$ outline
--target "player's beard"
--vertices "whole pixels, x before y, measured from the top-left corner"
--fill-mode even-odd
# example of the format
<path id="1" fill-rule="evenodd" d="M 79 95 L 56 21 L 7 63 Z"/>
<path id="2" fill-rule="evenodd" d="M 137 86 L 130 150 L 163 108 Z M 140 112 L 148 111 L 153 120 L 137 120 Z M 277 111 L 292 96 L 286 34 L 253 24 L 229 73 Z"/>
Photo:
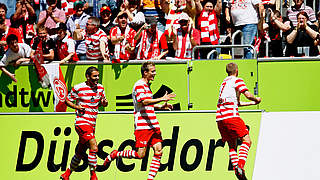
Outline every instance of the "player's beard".
<path id="1" fill-rule="evenodd" d="M 89 83 L 91 87 L 97 87 L 98 81 L 98 79 L 89 79 Z"/>

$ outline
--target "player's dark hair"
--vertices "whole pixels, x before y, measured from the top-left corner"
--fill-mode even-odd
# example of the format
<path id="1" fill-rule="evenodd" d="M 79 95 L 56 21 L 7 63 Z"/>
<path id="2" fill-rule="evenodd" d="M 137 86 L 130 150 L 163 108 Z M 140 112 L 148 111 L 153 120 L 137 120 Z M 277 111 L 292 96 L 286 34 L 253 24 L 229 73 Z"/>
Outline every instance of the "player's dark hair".
<path id="1" fill-rule="evenodd" d="M 235 74 L 237 69 L 238 69 L 238 67 L 236 63 L 230 63 L 226 65 L 226 71 L 228 75 L 234 75 Z"/>
<path id="2" fill-rule="evenodd" d="M 150 64 L 151 66 L 155 66 L 155 63 L 150 61 L 148 61 L 144 62 L 141 66 L 141 72 L 142 78 L 144 76 L 144 72 L 147 71 L 148 73 Z"/>
<path id="3" fill-rule="evenodd" d="M 92 66 L 87 69 L 85 74 L 86 76 L 87 78 L 87 76 L 91 76 L 92 72 L 95 71 L 100 71 L 95 67 Z"/>
<path id="4" fill-rule="evenodd" d="M 16 35 L 12 34 L 10 34 L 10 36 L 9 34 L 6 40 L 6 41 L 8 45 L 13 41 L 15 40 L 18 41 L 18 37 Z"/>

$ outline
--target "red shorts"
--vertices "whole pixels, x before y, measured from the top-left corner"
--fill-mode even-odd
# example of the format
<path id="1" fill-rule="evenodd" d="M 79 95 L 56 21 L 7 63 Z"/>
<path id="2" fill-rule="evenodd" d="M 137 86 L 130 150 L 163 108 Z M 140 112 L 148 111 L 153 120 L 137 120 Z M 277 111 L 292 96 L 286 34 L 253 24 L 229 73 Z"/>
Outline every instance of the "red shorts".
<path id="1" fill-rule="evenodd" d="M 231 118 L 223 120 L 217 122 L 220 133 L 223 141 L 232 141 L 238 138 L 244 137 L 245 135 L 249 134 L 249 132 L 243 120 L 239 117 L 235 117 Z"/>
<path id="2" fill-rule="evenodd" d="M 80 144 L 84 144 L 90 140 L 95 138 L 95 128 L 89 125 L 82 125 L 78 126 L 75 126 L 76 132 L 78 133 L 79 137 L 79 142 Z"/>
<path id="3" fill-rule="evenodd" d="M 147 129 L 145 130 L 138 130 L 134 132 L 136 141 L 136 148 L 147 147 L 151 147 L 155 144 L 163 141 L 162 138 L 160 129 Z"/>

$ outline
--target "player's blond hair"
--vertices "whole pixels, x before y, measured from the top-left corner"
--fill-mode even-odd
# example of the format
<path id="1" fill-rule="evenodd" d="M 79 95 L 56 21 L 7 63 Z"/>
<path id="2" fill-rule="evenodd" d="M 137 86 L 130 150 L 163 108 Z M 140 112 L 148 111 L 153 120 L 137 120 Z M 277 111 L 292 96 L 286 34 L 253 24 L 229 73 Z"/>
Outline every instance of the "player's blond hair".
<path id="1" fill-rule="evenodd" d="M 236 74 L 238 68 L 237 64 L 232 62 L 232 63 L 227 64 L 226 67 L 226 71 L 228 75 L 232 75 Z"/>

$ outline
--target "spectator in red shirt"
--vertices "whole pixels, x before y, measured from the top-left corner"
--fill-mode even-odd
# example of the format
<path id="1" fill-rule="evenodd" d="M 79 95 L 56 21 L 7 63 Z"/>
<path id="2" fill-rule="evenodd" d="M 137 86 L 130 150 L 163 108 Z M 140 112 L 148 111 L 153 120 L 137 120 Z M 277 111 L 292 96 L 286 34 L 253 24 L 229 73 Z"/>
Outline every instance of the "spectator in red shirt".
<path id="1" fill-rule="evenodd" d="M 138 60 L 147 60 L 151 59 L 156 60 L 163 59 L 168 52 L 168 49 L 166 39 L 162 32 L 158 30 L 157 25 L 157 20 L 156 18 L 151 16 L 146 18 L 146 24 L 145 24 L 140 28 L 135 37 L 135 40 L 140 42 L 138 46 L 138 50 L 137 57 Z"/>
<path id="2" fill-rule="evenodd" d="M 119 24 L 117 26 L 111 29 L 110 33 L 111 37 L 111 41 L 115 46 L 113 61 L 119 63 L 121 58 L 121 60 L 126 60 L 135 59 L 135 55 L 134 51 L 135 47 L 135 42 L 134 38 L 136 34 L 136 33 L 133 29 L 129 27 L 128 22 L 128 14 L 125 12 L 121 11 L 118 15 L 115 21 Z"/>
<path id="3" fill-rule="evenodd" d="M 3 55 L 4 53 L 8 48 L 6 40 L 8 36 L 8 35 L 13 34 L 18 38 L 18 43 L 23 43 L 23 41 L 21 37 L 21 33 L 16 28 L 12 28 L 8 27 L 5 23 L 5 19 L 4 19 L 0 17 L 0 55 Z"/>
<path id="4" fill-rule="evenodd" d="M 175 50 L 175 58 L 182 59 L 191 59 L 192 50 L 194 46 L 199 45 L 200 45 L 200 32 L 196 29 L 192 27 L 192 23 L 190 23 L 190 19 L 188 15 L 184 12 L 180 14 L 179 20 L 180 28 L 172 30 L 173 34 L 173 47 Z"/>
<path id="5" fill-rule="evenodd" d="M 16 9 L 15 13 L 11 16 L 11 28 L 17 28 L 22 36 L 22 38 L 26 44 L 30 44 L 30 43 L 32 39 L 36 34 L 35 30 L 34 29 L 34 25 L 37 19 L 35 11 L 30 3 L 26 0 L 21 0 L 23 1 L 17 1 L 16 5 Z"/>
<path id="6" fill-rule="evenodd" d="M 48 30 L 49 35 L 53 35 L 56 34 L 57 23 L 65 23 L 66 19 L 65 13 L 64 11 L 59 9 L 56 7 L 57 3 L 57 0 L 47 0 L 47 3 L 49 6 L 47 10 L 40 12 L 38 22 L 38 26 L 44 26 L 49 29 Z"/>
<path id="7" fill-rule="evenodd" d="M 57 28 L 58 33 L 55 38 L 56 42 L 56 47 L 57 57 L 60 62 L 60 64 L 63 64 L 67 62 L 75 62 L 80 60 L 75 52 L 75 42 L 67 33 L 67 28 L 66 24 L 62 23 L 60 23 L 58 29 Z"/>

